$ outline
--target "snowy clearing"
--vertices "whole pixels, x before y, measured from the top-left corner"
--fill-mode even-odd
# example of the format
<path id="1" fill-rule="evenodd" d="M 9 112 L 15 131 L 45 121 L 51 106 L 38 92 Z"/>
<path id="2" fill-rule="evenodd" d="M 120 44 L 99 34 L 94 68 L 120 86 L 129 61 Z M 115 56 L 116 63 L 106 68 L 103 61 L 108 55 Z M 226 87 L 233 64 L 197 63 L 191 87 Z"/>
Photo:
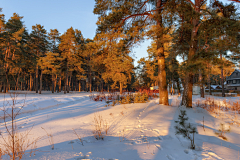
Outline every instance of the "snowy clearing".
<path id="1" fill-rule="evenodd" d="M 25 99 L 25 104 L 20 115 L 19 114 L 16 121 L 19 132 L 23 132 L 27 130 L 32 129 L 27 139 L 42 138 L 36 142 L 36 152 L 31 154 L 29 149 L 23 159 L 48 160 L 64 160 L 94 159 L 101 160 L 112 160 L 116 159 L 125 160 L 151 159 L 162 160 L 238 160 L 240 148 L 240 126 L 230 121 L 239 120 L 239 114 L 231 118 L 231 112 L 225 112 L 221 114 L 225 116 L 217 116 L 217 114 L 211 114 L 205 110 L 199 107 L 195 107 L 192 109 L 185 109 L 190 122 L 197 127 L 198 133 L 195 137 L 196 150 L 189 149 L 190 141 L 184 138 L 180 135 L 175 135 L 175 122 L 178 118 L 180 111 L 184 107 L 178 107 L 181 98 L 177 96 L 170 96 L 170 100 L 171 106 L 158 105 L 158 98 L 154 99 L 147 103 L 124 104 L 115 106 L 104 107 L 107 103 L 91 101 L 89 98 L 90 93 L 84 92 L 72 92 L 68 94 L 44 92 L 40 95 L 33 92 L 28 92 L 25 98 L 25 94 L 19 94 L 17 98 L 18 103 L 16 106 L 20 108 Z M 94 117 L 102 117 L 102 123 L 104 140 L 97 140 L 93 135 L 93 131 L 95 127 Z M 224 140 L 216 134 L 222 122 L 227 129 L 230 125 L 230 133 L 224 133 L 228 140 Z M 12 103 L 9 94 L 0 94 L 0 107 L 7 106 L 7 102 Z M 0 129 L 3 136 L 7 134 L 2 117 Z M 197 96 L 193 96 L 195 104 L 206 100 Z M 239 97 L 225 97 L 226 101 L 238 101 Z M 215 101 L 221 102 L 225 99 L 221 97 L 214 97 Z M 52 140 L 47 134 L 52 135 Z M 204 129 L 203 126 L 203 116 L 204 118 Z M 108 128 L 106 136 L 106 128 Z M 4 155 L 3 158 L 8 159 Z M 54 149 L 51 148 L 54 144 Z M 0 113 L 1 117 L 4 115 Z"/>

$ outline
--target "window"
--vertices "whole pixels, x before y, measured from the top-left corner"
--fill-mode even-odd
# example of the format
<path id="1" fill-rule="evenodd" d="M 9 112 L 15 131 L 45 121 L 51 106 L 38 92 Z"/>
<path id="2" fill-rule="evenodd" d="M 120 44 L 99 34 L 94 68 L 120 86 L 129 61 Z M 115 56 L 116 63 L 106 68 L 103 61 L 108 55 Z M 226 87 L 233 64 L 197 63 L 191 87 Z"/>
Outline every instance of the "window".
<path id="1" fill-rule="evenodd" d="M 238 76 L 238 73 L 236 73 L 236 76 Z"/>
<path id="2" fill-rule="evenodd" d="M 236 80 L 233 80 L 233 84 L 236 84 Z"/>
<path id="3" fill-rule="evenodd" d="M 235 87 L 235 90 L 237 90 L 237 87 Z"/>

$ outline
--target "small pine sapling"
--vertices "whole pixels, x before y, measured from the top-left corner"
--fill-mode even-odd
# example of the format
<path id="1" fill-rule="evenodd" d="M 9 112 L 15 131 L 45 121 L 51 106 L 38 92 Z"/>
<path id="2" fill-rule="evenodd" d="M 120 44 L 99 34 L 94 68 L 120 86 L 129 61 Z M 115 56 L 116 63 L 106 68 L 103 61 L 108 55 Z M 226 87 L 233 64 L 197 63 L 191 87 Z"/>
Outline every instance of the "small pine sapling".
<path id="1" fill-rule="evenodd" d="M 230 127 L 229 125 L 229 129 L 225 129 L 225 127 L 223 123 L 219 124 L 221 125 L 219 130 L 217 130 L 219 131 L 214 133 L 218 135 L 219 138 L 220 136 L 223 140 L 227 140 L 227 139 L 225 135 L 225 133 L 229 133 L 230 131 Z"/>
<path id="2" fill-rule="evenodd" d="M 197 134 L 198 133 L 196 129 L 197 128 L 193 126 L 189 123 L 186 123 L 186 122 L 188 119 L 188 117 L 186 117 L 186 111 L 184 110 L 179 111 L 182 113 L 178 116 L 179 121 L 175 121 L 175 123 L 179 124 L 176 126 L 175 125 L 176 133 L 177 134 L 183 135 L 183 137 L 189 139 L 191 142 L 191 149 L 195 149 L 194 138 L 194 134 Z"/>

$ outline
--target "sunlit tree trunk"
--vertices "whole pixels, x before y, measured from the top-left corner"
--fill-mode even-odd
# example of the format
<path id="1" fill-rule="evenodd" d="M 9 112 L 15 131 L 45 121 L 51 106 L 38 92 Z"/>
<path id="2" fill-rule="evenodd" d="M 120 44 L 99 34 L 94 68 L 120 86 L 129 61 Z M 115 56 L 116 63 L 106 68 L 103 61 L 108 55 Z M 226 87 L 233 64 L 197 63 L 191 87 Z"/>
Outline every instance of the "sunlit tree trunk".
<path id="1" fill-rule="evenodd" d="M 120 82 L 120 94 L 122 94 L 122 93 L 123 88 L 122 90 L 123 85 L 122 82 Z"/>
<path id="2" fill-rule="evenodd" d="M 81 92 L 81 80 L 79 80 L 79 92 Z"/>
<path id="3" fill-rule="evenodd" d="M 157 25 L 159 30 L 157 32 L 157 47 L 158 65 L 158 70 L 159 88 L 159 104 L 168 105 L 169 105 L 168 100 L 168 96 L 167 85 L 166 78 L 165 63 L 164 46 L 162 41 L 163 39 L 163 33 L 162 28 L 163 30 L 162 18 L 161 13 L 161 9 L 159 9 L 161 6 L 162 2 L 161 0 L 157 0 L 157 10 L 158 8 L 156 19 L 157 17 Z"/>
<path id="4" fill-rule="evenodd" d="M 59 87 L 58 85 L 59 89 L 58 87 L 59 92 L 61 92 L 61 80 L 62 82 L 61 77 L 60 75 L 59 80 Z"/>

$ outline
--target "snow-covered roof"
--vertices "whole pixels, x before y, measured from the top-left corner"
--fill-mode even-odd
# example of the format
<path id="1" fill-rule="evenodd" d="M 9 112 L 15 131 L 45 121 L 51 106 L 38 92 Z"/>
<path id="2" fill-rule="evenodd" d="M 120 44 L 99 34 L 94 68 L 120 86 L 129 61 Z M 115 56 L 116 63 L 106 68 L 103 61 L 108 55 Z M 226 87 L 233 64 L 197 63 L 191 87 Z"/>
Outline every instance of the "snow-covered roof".
<path id="1" fill-rule="evenodd" d="M 220 85 L 211 85 L 211 88 L 214 89 L 222 89 L 222 86 Z M 208 88 L 208 86 L 205 87 Z"/>

